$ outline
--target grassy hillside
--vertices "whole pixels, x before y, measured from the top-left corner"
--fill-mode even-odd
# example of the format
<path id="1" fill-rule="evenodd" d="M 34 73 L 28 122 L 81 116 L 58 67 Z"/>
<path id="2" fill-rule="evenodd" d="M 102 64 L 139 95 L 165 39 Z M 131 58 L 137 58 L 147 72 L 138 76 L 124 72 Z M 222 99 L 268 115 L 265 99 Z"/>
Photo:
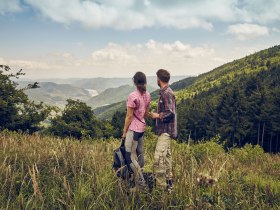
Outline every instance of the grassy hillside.
<path id="1" fill-rule="evenodd" d="M 122 101 L 120 102 L 114 103 L 110 105 L 102 106 L 94 109 L 94 112 L 98 119 L 105 120 L 110 120 L 112 117 L 116 112 L 116 111 L 125 112 L 126 108 L 126 101 Z"/>
<path id="2" fill-rule="evenodd" d="M 119 102 L 126 100 L 127 97 L 131 92 L 135 91 L 135 87 L 133 86 L 128 85 L 124 85 L 117 88 L 110 88 L 105 90 L 105 91 L 94 97 L 93 97 L 87 101 L 87 104 L 94 108 Z M 150 91 L 150 92 L 156 89 L 148 85 L 147 89 Z"/>
<path id="3" fill-rule="evenodd" d="M 237 79 L 240 80 L 241 77 L 247 75 L 254 75 L 261 71 L 265 71 L 269 69 L 269 66 L 280 63 L 280 45 L 267 49 L 261 51 L 237 60 L 228 63 L 216 68 L 211 71 L 200 75 L 189 83 L 189 79 L 182 80 L 176 83 L 179 86 L 181 86 L 176 93 L 179 100 L 183 100 L 189 98 L 191 98 L 196 95 L 214 88 L 223 88 L 223 85 L 226 84 L 231 83 Z M 185 88 L 183 83 L 186 83 Z"/>
<path id="4" fill-rule="evenodd" d="M 229 153 L 225 153 L 221 146 L 215 143 L 216 139 L 209 142 L 192 145 L 172 143 L 173 161 L 173 169 L 175 185 L 175 191 L 170 195 L 155 190 L 150 194 L 137 192 L 133 195 L 126 195 L 124 184 L 115 177 L 111 169 L 112 161 L 112 152 L 120 143 L 116 140 L 112 139 L 108 141 L 98 140 L 85 140 L 81 142 L 71 139 L 64 140 L 50 137 L 43 137 L 36 135 L 25 135 L 16 133 L 0 132 L 0 209 L 162 209 L 270 209 L 277 209 L 280 204 L 280 156 L 265 154 L 261 148 L 248 145 L 242 149 L 233 149 Z M 152 171 L 153 154 L 157 138 L 148 132 L 145 142 L 145 154 L 146 162 L 145 171 Z M 196 181 L 200 174 L 209 175 L 218 180 L 214 185 L 210 185 Z"/>

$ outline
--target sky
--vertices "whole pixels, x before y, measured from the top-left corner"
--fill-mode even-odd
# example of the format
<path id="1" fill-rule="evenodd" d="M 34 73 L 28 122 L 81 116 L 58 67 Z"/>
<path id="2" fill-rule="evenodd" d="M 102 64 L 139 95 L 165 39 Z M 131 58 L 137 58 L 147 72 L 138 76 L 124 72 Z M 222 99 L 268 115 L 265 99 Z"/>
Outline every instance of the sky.
<path id="1" fill-rule="evenodd" d="M 157 70 L 161 68 L 169 70 L 172 75 L 198 75 L 211 70 L 223 64 L 267 48 L 280 44 L 280 0 L 274 0 L 50 0 L 0 0 L 0 64 L 8 65 L 15 70 L 22 69 L 26 73 L 25 78 L 77 78 L 100 77 L 131 77 L 137 71 L 142 71 L 151 77 Z"/>

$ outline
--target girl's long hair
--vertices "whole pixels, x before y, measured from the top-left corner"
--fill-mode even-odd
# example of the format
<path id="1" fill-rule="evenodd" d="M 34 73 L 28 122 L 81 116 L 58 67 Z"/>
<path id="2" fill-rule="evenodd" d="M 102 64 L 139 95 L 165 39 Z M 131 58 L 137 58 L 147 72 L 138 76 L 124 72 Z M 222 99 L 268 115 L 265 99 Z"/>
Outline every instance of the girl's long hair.
<path id="1" fill-rule="evenodd" d="M 147 82 L 146 75 L 142 72 L 136 72 L 133 78 L 134 83 L 138 90 L 142 93 L 144 93 L 146 90 L 146 86 Z"/>

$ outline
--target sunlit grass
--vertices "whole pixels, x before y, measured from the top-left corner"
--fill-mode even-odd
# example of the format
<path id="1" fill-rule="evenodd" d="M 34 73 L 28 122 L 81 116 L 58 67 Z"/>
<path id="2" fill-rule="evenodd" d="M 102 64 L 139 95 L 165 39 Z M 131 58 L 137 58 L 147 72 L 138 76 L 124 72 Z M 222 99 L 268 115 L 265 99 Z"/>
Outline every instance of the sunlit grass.
<path id="1" fill-rule="evenodd" d="M 0 209 L 208 209 L 277 209 L 280 204 L 280 155 L 271 155 L 264 153 L 260 147 L 247 146 L 243 149 L 235 149 L 225 154 L 222 147 L 213 141 L 190 146 L 172 142 L 173 160 L 173 169 L 175 185 L 175 190 L 171 195 L 155 190 L 150 194 L 138 192 L 130 196 L 126 192 L 125 184 L 116 177 L 111 169 L 112 163 L 112 151 L 119 146 L 119 141 L 115 139 L 105 140 L 86 140 L 80 141 L 73 139 L 60 139 L 46 136 L 18 134 L 19 133 L 1 132 L 0 137 Z M 155 148 L 156 138 L 153 134 L 148 133 L 145 140 L 145 158 L 146 162 L 145 171 L 152 171 L 153 152 Z M 218 180 L 213 184 L 201 183 L 198 179 L 201 175 Z"/>

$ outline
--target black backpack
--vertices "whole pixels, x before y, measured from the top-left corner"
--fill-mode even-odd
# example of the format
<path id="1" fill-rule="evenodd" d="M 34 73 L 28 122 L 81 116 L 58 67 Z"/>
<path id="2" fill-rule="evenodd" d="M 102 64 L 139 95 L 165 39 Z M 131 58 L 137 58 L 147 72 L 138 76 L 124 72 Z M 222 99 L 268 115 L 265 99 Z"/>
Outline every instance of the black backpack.
<path id="1" fill-rule="evenodd" d="M 125 158 L 125 152 L 126 154 L 124 143 L 124 141 L 123 140 L 120 146 L 120 147 L 114 150 L 113 159 L 113 165 L 112 167 L 114 171 L 115 171 L 117 176 L 123 179 L 125 179 L 129 178 L 132 173 L 131 169 L 130 168 L 127 164 L 127 162 Z"/>

